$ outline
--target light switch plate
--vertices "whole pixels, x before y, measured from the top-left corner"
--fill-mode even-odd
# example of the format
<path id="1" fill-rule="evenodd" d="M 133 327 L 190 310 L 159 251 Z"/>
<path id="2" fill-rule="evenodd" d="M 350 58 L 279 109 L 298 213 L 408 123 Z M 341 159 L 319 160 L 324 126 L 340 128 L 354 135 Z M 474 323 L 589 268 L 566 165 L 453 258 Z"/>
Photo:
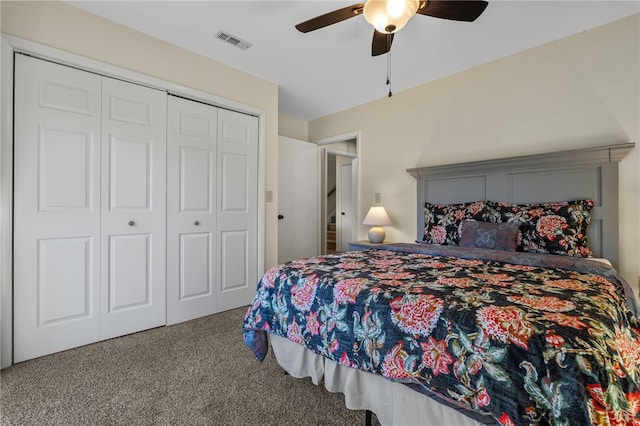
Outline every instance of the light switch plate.
<path id="1" fill-rule="evenodd" d="M 273 202 L 273 191 L 267 190 L 265 194 L 265 202 Z"/>
<path id="2" fill-rule="evenodd" d="M 374 201 L 376 204 L 380 204 L 381 202 L 381 193 L 377 192 L 374 196 Z"/>

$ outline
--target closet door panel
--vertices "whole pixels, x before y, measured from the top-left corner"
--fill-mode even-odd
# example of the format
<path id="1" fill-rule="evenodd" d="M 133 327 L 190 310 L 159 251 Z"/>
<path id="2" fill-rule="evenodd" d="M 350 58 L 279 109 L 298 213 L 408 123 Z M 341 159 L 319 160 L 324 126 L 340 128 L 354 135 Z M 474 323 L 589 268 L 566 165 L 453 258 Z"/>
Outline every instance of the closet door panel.
<path id="1" fill-rule="evenodd" d="M 216 248 L 215 243 L 215 212 L 214 208 L 217 124 L 218 108 L 175 97 L 168 97 L 168 133 L 167 244 L 167 323 L 171 324 L 211 314 L 216 312 L 216 301 L 214 285 Z"/>
<path id="2" fill-rule="evenodd" d="M 92 134 L 67 129 L 42 126 L 40 130 L 40 142 L 38 146 L 39 173 L 38 180 L 38 211 L 59 212 L 78 211 L 91 211 L 91 179 L 95 172 L 91 167 L 92 141 Z"/>
<path id="3" fill-rule="evenodd" d="M 177 159 L 179 162 L 178 180 L 179 178 L 179 212 L 199 215 L 200 213 L 212 214 L 212 198 L 214 194 L 214 188 L 212 188 L 212 181 L 214 166 L 213 158 L 214 153 L 212 148 L 200 148 L 182 145 L 177 152 Z"/>
<path id="4" fill-rule="evenodd" d="M 110 213 L 120 211 L 128 213 L 133 211 L 151 213 L 152 166 L 152 146 L 154 141 L 150 139 L 140 139 L 128 138 L 114 135 L 110 135 L 108 142 L 109 151 L 107 160 L 109 165 L 109 180 L 108 185 L 109 189 L 108 200 Z"/>
<path id="5" fill-rule="evenodd" d="M 205 297 L 212 294 L 211 277 L 211 237 L 211 233 L 185 233 L 180 235 L 180 262 L 179 291 L 178 298 L 182 301 L 187 301 L 196 298 Z"/>
<path id="6" fill-rule="evenodd" d="M 37 292 L 38 308 L 38 326 L 47 326 L 88 317 L 91 313 L 90 297 L 91 293 L 89 274 L 91 267 L 91 252 L 90 248 L 91 240 L 87 238 L 58 238 L 54 239 L 39 239 L 38 244 L 38 261 L 37 270 L 39 279 Z"/>
<path id="7" fill-rule="evenodd" d="M 100 340 L 100 245 L 100 157 L 100 128 L 101 112 L 100 76 L 21 55 L 15 55 L 15 62 L 14 227 L 14 363 Z"/>
<path id="8" fill-rule="evenodd" d="M 248 256 L 249 256 L 249 232 L 242 230 L 233 231 L 230 230 L 221 232 L 221 248 L 222 246 L 221 271 L 222 275 L 220 285 L 223 294 L 237 290 L 241 290 L 249 285 L 248 281 L 250 264 Z"/>
<path id="9" fill-rule="evenodd" d="M 137 235 L 119 235 L 110 237 L 109 246 L 109 278 L 108 287 L 109 291 L 108 310 L 109 315 L 120 310 L 124 310 L 151 306 L 151 288 L 152 278 L 150 274 L 150 268 L 151 260 L 148 255 L 151 250 L 151 236 L 147 234 Z"/>
<path id="10" fill-rule="evenodd" d="M 217 169 L 218 179 L 217 206 L 218 240 L 220 255 L 218 259 L 218 290 L 219 294 L 218 309 L 222 311 L 251 303 L 257 284 L 257 224 L 258 118 L 251 116 L 226 110 L 220 110 L 218 126 L 218 165 Z"/>
<path id="11" fill-rule="evenodd" d="M 166 323 L 165 306 L 166 297 L 165 260 L 166 146 L 166 94 L 160 91 L 104 77 L 102 83 L 102 228 L 102 338 L 109 338 L 162 325 Z"/>

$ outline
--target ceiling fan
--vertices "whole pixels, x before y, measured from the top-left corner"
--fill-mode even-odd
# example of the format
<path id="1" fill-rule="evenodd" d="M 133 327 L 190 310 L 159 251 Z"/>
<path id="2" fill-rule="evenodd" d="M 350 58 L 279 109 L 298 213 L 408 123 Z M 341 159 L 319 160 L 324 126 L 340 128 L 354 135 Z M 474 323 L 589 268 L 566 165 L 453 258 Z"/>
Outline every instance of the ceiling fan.
<path id="1" fill-rule="evenodd" d="M 472 22 L 482 14 L 488 4 L 486 1 L 461 0 L 463 1 L 446 0 L 368 0 L 364 3 L 360 3 L 332 11 L 308 20 L 295 26 L 300 32 L 306 33 L 325 27 L 359 15 L 364 15 L 365 19 L 374 27 L 372 46 L 372 56 L 377 56 L 389 52 L 393 41 L 394 33 L 402 29 L 411 18 L 417 14 L 452 20 Z"/>

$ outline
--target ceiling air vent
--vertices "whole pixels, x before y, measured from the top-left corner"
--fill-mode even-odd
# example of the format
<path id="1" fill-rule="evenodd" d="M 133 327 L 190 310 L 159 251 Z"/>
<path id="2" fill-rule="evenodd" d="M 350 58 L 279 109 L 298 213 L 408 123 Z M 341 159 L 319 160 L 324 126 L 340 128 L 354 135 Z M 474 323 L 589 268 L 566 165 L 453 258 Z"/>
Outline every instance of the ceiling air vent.
<path id="1" fill-rule="evenodd" d="M 219 31 L 215 37 L 232 45 L 243 50 L 249 49 L 252 45 L 252 43 L 247 42 L 224 31 Z"/>

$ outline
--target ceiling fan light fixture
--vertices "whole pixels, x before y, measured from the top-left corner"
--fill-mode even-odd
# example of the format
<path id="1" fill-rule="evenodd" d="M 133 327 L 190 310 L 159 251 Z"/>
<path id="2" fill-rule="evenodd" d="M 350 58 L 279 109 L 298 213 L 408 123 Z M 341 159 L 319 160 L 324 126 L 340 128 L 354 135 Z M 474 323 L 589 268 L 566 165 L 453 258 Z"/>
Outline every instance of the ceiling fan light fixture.
<path id="1" fill-rule="evenodd" d="M 397 32 L 404 27 L 409 20 L 415 15 L 421 0 L 369 0 L 365 3 L 363 12 L 365 19 L 379 32 L 389 34 Z"/>

